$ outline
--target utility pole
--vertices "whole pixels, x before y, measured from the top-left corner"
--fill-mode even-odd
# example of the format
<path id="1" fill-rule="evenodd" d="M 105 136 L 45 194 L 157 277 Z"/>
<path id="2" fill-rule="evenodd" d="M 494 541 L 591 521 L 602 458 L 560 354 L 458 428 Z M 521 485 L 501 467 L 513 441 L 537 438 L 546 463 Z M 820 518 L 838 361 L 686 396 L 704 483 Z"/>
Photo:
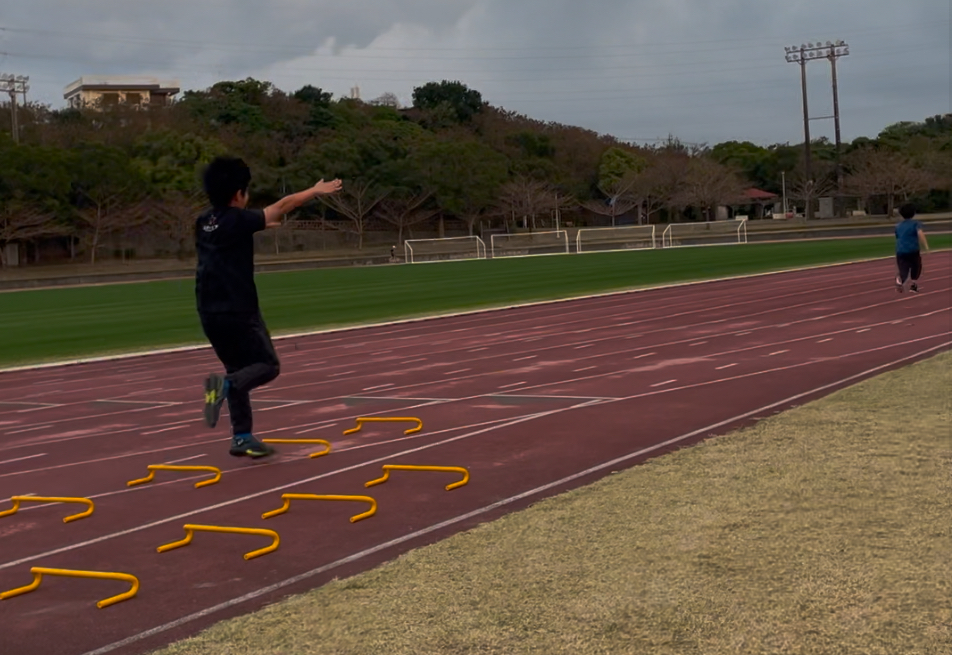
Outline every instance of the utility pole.
<path id="1" fill-rule="evenodd" d="M 785 46 L 786 62 L 799 63 L 801 68 L 805 145 L 804 157 L 805 161 L 805 183 L 808 190 L 812 184 L 810 133 L 809 126 L 809 120 L 834 119 L 835 128 L 836 168 L 837 185 L 840 194 L 843 180 L 841 164 L 841 145 L 836 62 L 838 58 L 849 54 L 849 48 L 844 40 L 832 41 L 802 44 L 801 46 Z M 817 59 L 826 59 L 830 61 L 832 72 L 833 106 L 834 115 L 810 118 L 808 112 L 806 73 L 806 62 Z"/>
<path id="2" fill-rule="evenodd" d="M 11 118 L 12 136 L 15 143 L 19 143 L 19 129 L 17 111 L 17 94 L 21 94 L 26 105 L 26 93 L 30 88 L 28 84 L 29 77 L 27 76 L 8 74 L 0 74 L 0 92 L 6 92 L 9 94 L 11 103 Z"/>

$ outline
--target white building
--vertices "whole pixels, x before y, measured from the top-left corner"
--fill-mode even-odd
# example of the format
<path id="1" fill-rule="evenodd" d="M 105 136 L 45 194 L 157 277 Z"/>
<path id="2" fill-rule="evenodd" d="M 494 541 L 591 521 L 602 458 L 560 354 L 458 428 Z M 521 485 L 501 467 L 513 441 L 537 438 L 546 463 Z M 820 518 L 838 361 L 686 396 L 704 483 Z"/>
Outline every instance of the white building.
<path id="1" fill-rule="evenodd" d="M 64 97 L 70 107 L 99 107 L 123 104 L 139 106 L 168 104 L 180 90 L 179 80 L 166 80 L 145 76 L 84 76 L 65 87 Z"/>

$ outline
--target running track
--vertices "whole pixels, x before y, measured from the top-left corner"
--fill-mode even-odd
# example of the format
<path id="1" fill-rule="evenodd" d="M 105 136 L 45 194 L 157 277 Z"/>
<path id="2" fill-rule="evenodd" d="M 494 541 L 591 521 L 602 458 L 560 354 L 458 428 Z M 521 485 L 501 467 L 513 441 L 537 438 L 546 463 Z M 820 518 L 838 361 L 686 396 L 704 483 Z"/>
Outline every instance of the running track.
<path id="1" fill-rule="evenodd" d="M 55 655 L 140 653 L 201 630 L 214 622 L 375 566 L 402 553 L 676 448 L 744 425 L 866 378 L 951 348 L 951 251 L 927 256 L 921 295 L 896 294 L 889 260 L 584 299 L 279 340 L 283 372 L 278 380 L 255 394 L 257 433 L 262 437 L 324 437 L 334 444 L 330 456 L 308 459 L 315 447 L 285 446 L 273 461 L 255 462 L 230 458 L 224 432 L 203 427 L 198 396 L 203 375 L 217 366 L 208 349 L 0 374 L 0 436 L 6 457 L 0 463 L 0 495 L 85 496 L 96 501 L 94 515 L 65 525 L 60 520 L 78 506 L 26 504 L 17 514 L 0 519 L 0 591 L 28 584 L 31 566 L 128 572 L 140 577 L 138 597 L 101 610 L 94 603 L 128 588 L 124 583 L 46 578 L 38 591 L 0 602 L 0 629 L 5 653 Z M 192 545 L 158 555 L 156 547 L 182 538 L 184 523 L 271 528 L 282 536 L 279 550 L 248 562 L 242 554 L 268 544 L 262 537 L 197 534 Z M 351 525 L 348 519 L 366 505 L 296 501 L 289 513 L 264 521 L 260 514 L 279 507 L 281 492 L 374 496 L 380 505 L 377 515 Z M 218 465 L 225 472 L 220 483 L 196 490 L 192 483 L 207 476 L 159 473 L 154 483 L 128 489 L 126 481 L 145 476 L 148 463 L 173 463 Z M 366 490 L 363 483 L 380 476 L 382 463 L 466 466 L 472 474 L 468 485 L 448 492 L 442 488 L 459 477 L 442 473 L 394 473 L 388 483 Z M 421 433 L 403 436 L 405 425 L 373 424 L 346 438 L 341 433 L 360 415 L 419 416 L 425 423 Z"/>

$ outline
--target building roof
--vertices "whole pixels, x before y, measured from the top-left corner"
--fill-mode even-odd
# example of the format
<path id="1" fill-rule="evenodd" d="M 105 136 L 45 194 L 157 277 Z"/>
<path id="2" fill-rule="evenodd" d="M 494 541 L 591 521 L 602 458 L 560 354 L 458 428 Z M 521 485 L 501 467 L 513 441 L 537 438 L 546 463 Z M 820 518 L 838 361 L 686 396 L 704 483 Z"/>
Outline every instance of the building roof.
<path id="1" fill-rule="evenodd" d="M 757 188 L 749 188 L 744 191 L 742 197 L 749 200 L 768 200 L 780 197 L 777 194 L 768 192 Z"/>
<path id="2" fill-rule="evenodd" d="M 89 90 L 108 91 L 112 90 L 149 91 L 174 94 L 180 92 L 180 85 L 178 80 L 162 79 L 150 76 L 130 76 L 116 75 L 114 76 L 82 76 L 64 88 L 64 98 L 67 98 L 81 90 Z"/>

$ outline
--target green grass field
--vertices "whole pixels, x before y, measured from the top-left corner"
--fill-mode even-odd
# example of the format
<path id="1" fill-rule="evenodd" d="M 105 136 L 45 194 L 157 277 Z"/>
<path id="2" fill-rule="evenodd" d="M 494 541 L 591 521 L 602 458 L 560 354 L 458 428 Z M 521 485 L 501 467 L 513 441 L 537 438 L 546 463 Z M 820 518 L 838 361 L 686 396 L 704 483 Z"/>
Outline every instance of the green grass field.
<path id="1" fill-rule="evenodd" d="M 296 330 L 342 326 L 664 284 L 762 272 L 861 259 L 890 256 L 890 276 L 893 272 L 891 238 L 867 238 L 830 241 L 752 244 L 740 246 L 692 248 L 438 263 L 434 264 L 327 269 L 261 274 L 257 279 L 264 316 L 274 335 Z M 138 283 L 19 291 L 0 293 L 0 366 L 205 342 L 195 313 L 193 281 L 185 279 Z M 932 248 L 951 248 L 951 235 L 929 236 Z"/>

